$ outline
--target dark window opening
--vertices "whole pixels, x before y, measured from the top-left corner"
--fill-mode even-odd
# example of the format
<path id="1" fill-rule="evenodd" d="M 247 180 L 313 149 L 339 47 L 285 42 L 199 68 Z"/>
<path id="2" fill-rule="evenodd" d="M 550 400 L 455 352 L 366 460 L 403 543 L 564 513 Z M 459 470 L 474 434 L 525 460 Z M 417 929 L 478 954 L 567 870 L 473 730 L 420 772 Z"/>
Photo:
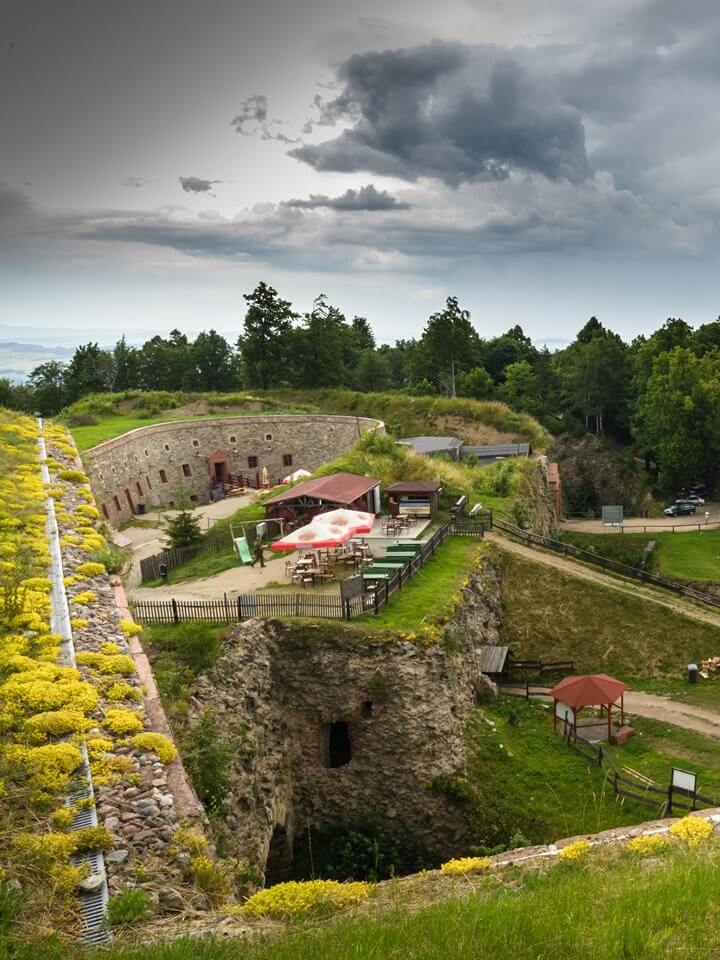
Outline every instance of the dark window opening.
<path id="1" fill-rule="evenodd" d="M 237 437 L 235 436 L 230 436 L 230 443 L 236 443 L 237 441 Z"/>
<path id="2" fill-rule="evenodd" d="M 191 470 L 190 465 L 186 463 L 187 464 L 182 464 L 182 471 L 184 476 L 187 477 L 191 477 Z"/>
<path id="3" fill-rule="evenodd" d="M 127 500 L 128 506 L 132 514 L 135 514 L 135 508 L 129 489 L 126 488 L 124 492 L 125 492 L 125 496 Z"/>
<path id="4" fill-rule="evenodd" d="M 170 449 L 170 445 L 166 443 L 165 442 L 164 447 L 165 451 L 169 451 Z"/>
<path id="5" fill-rule="evenodd" d="M 169 505 L 172 509 L 175 505 L 175 501 L 174 500 L 170 500 L 169 503 Z"/>
<path id="6" fill-rule="evenodd" d="M 192 441 L 192 446 L 197 448 L 200 445 L 199 440 L 196 439 Z"/>
<path id="7" fill-rule="evenodd" d="M 190 497 L 190 501 L 195 502 L 199 501 L 198 500 L 198 496 L 196 495 L 191 495 Z"/>
<path id="8" fill-rule="evenodd" d="M 248 466 L 251 470 L 257 468 L 258 464 L 258 460 L 257 456 L 248 456 Z"/>
<path id="9" fill-rule="evenodd" d="M 331 768 L 338 768 L 350 763 L 352 756 L 350 733 L 347 722 L 337 721 L 327 726 L 327 766 Z"/>
<path id="10" fill-rule="evenodd" d="M 149 457 L 149 454 L 147 449 L 144 450 L 144 455 L 147 457 Z"/>
<path id="11" fill-rule="evenodd" d="M 141 498 L 143 495 L 143 490 L 139 481 L 136 481 L 136 485 L 135 483 L 137 493 Z"/>
<path id="12" fill-rule="evenodd" d="M 282 458 L 284 467 L 292 466 L 293 458 L 291 454 L 283 454 Z"/>
<path id="13" fill-rule="evenodd" d="M 106 505 L 102 502 L 101 507 L 102 511 L 105 518 L 109 520 L 109 514 Z"/>
<path id="14" fill-rule="evenodd" d="M 361 715 L 363 719 L 368 719 L 372 717 L 373 711 L 373 705 L 372 701 L 367 700 L 363 702 L 361 709 Z"/>
<path id="15" fill-rule="evenodd" d="M 163 468 L 159 472 L 161 482 L 163 483 L 167 483 L 167 477 L 166 472 Z"/>
<path id="16" fill-rule="evenodd" d="M 116 510 L 119 511 L 121 510 L 121 507 L 119 499 L 117 496 L 114 496 L 113 499 Z"/>
<path id="17" fill-rule="evenodd" d="M 266 435 L 265 433 L 265 440 L 267 441 L 271 441 L 273 440 L 273 436 L 271 433 L 267 433 Z"/>
<path id="18" fill-rule="evenodd" d="M 292 879 L 293 873 L 293 853 L 286 829 L 280 825 L 276 825 L 270 840 L 265 872 L 265 882 L 268 887 L 277 883 L 284 882 Z"/>
<path id="19" fill-rule="evenodd" d="M 152 489 L 152 484 L 148 475 L 146 475 L 146 481 L 148 488 L 148 489 Z"/>

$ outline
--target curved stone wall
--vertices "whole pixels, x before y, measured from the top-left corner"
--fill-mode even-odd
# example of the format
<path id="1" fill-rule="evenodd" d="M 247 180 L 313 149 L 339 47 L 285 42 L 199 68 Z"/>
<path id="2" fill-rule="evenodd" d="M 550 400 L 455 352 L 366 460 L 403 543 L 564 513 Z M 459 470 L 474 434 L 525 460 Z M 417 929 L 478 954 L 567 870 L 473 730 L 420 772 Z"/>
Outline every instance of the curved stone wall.
<path id="1" fill-rule="evenodd" d="M 100 444 L 82 455 L 95 497 L 107 520 L 116 525 L 129 520 L 141 504 L 148 510 L 172 506 L 185 495 L 197 503 L 208 503 L 213 480 L 224 473 L 258 475 L 266 468 L 270 479 L 276 481 L 300 468 L 311 471 L 347 452 L 365 431 L 385 432 L 383 421 L 349 416 L 270 415 L 188 420 L 156 424 L 136 429 Z"/>

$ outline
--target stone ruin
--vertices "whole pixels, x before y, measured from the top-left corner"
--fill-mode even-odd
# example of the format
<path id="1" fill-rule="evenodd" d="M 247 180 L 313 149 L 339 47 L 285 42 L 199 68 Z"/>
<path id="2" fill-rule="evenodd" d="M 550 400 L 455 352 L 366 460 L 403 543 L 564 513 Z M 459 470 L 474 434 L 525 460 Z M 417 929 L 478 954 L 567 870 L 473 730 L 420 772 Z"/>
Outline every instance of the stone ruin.
<path id="1" fill-rule="evenodd" d="M 488 696 L 489 681 L 479 672 L 478 646 L 497 642 L 500 613 L 499 573 L 495 555 L 489 550 L 480 568 L 470 576 L 458 614 L 445 625 L 443 641 L 433 643 L 369 633 L 340 624 L 300 625 L 256 620 L 235 626 L 225 637 L 223 655 L 208 672 L 199 677 L 191 694 L 196 711 L 211 707 L 224 737 L 236 745 L 231 773 L 232 789 L 221 812 L 233 854 L 260 868 L 270 883 L 291 876 L 296 841 L 308 827 L 328 828 L 369 813 L 381 821 L 413 834 L 438 856 L 446 858 L 465 850 L 471 834 L 460 806 L 441 791 L 430 789 L 433 779 L 462 776 L 465 759 L 465 725 L 473 705 Z"/>

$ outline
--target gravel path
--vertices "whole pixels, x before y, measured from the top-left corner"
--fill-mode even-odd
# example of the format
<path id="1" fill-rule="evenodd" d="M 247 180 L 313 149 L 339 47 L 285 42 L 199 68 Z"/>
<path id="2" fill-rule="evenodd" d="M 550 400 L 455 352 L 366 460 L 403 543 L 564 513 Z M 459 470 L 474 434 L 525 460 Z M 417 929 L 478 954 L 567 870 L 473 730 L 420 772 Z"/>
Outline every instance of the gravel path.
<path id="1" fill-rule="evenodd" d="M 720 627 L 720 612 L 710 608 L 704 608 L 688 600 L 609 575 L 571 559 L 520 544 L 504 536 L 493 530 L 486 533 L 486 537 L 497 544 L 502 550 L 543 565 L 550 566 L 577 578 L 593 582 L 631 596 L 658 604 L 690 618 Z"/>

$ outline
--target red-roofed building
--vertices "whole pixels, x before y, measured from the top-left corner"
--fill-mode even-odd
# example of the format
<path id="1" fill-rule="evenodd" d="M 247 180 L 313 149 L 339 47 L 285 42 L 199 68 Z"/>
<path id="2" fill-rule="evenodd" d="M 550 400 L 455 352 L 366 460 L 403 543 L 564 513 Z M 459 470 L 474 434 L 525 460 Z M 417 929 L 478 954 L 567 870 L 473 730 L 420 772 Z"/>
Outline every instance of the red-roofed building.
<path id="1" fill-rule="evenodd" d="M 316 514 L 339 508 L 345 508 L 375 513 L 380 513 L 380 483 L 378 479 L 361 476 L 346 472 L 341 472 L 322 477 L 312 478 L 270 498 L 265 503 L 266 513 L 269 518 L 281 518 L 294 523 L 308 523 Z"/>

